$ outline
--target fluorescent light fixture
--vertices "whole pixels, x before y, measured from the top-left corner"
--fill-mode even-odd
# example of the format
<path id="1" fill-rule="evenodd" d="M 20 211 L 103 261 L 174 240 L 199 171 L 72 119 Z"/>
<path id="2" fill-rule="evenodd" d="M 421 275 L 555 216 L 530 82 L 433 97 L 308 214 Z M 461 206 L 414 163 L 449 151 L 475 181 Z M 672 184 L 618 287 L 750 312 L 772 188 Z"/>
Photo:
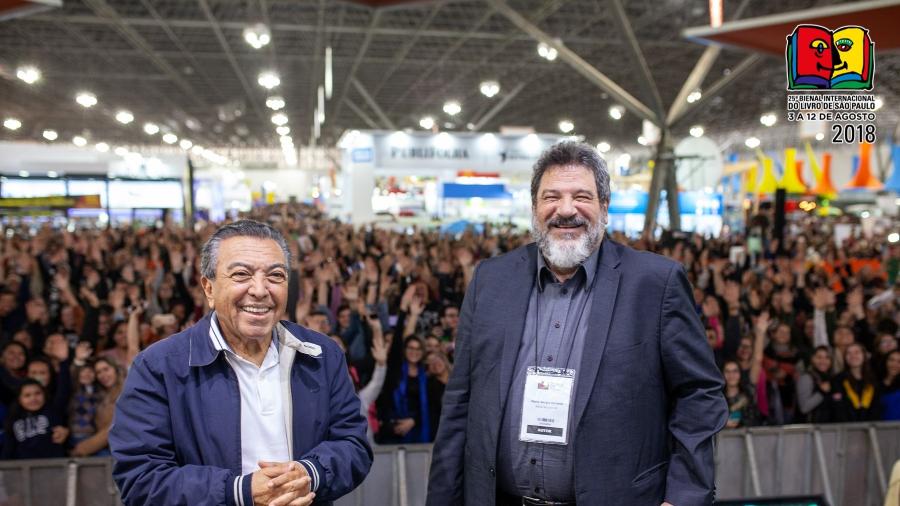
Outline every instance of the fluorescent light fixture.
<path id="1" fill-rule="evenodd" d="M 114 148 L 113 152 L 118 156 L 122 157 L 126 156 L 129 152 L 128 149 L 122 146 L 119 146 Z"/>
<path id="2" fill-rule="evenodd" d="M 286 125 L 289 121 L 287 116 L 282 113 L 277 113 L 272 115 L 271 120 L 275 125 L 280 126 Z"/>
<path id="3" fill-rule="evenodd" d="M 58 134 L 55 130 L 49 129 L 45 129 L 42 133 L 43 138 L 44 138 L 49 141 L 53 141 L 57 139 L 58 138 Z"/>
<path id="4" fill-rule="evenodd" d="M 280 78 L 278 74 L 272 71 L 265 71 L 263 72 L 259 73 L 257 83 L 267 89 L 271 89 L 276 87 L 280 85 Z"/>
<path id="5" fill-rule="evenodd" d="M 55 171 L 49 171 L 48 170 L 47 175 L 49 178 L 56 178 L 58 177 L 58 173 Z"/>
<path id="6" fill-rule="evenodd" d="M 179 143 L 179 145 L 182 149 L 187 150 L 192 149 L 190 148 L 194 145 L 193 144 L 190 140 L 186 139 L 182 139 Z"/>
<path id="7" fill-rule="evenodd" d="M 750 137 L 745 140 L 745 144 L 748 148 L 753 149 L 757 148 L 760 144 L 760 140 L 758 138 L 754 137 Z"/>
<path id="8" fill-rule="evenodd" d="M 693 91 L 688 95 L 686 99 L 688 103 L 693 103 L 701 99 L 702 97 L 702 92 L 698 89 Z"/>
<path id="9" fill-rule="evenodd" d="M 325 120 L 325 95 L 323 86 L 319 86 L 317 90 L 317 113 L 315 118 L 319 125 L 323 124 Z"/>
<path id="10" fill-rule="evenodd" d="M 641 146 L 646 146 L 648 143 L 647 138 L 642 135 L 640 136 L 638 136 L 637 140 L 638 144 L 643 145 Z"/>
<path id="11" fill-rule="evenodd" d="M 572 121 L 568 120 L 563 120 L 558 123 L 558 127 L 560 131 L 564 133 L 568 133 L 574 130 L 574 124 Z"/>
<path id="12" fill-rule="evenodd" d="M 443 111 L 447 114 L 453 116 L 461 112 L 461 106 L 459 102 L 454 100 L 452 100 L 444 103 L 443 107 Z"/>
<path id="13" fill-rule="evenodd" d="M 325 67 L 324 86 L 326 98 L 330 100 L 332 98 L 333 90 L 333 66 L 332 49 L 329 45 L 325 50 Z"/>
<path id="14" fill-rule="evenodd" d="M 115 118 L 118 121 L 123 124 L 127 124 L 131 123 L 134 119 L 133 115 L 130 111 L 126 110 L 121 110 L 116 113 Z"/>
<path id="15" fill-rule="evenodd" d="M 284 125 L 280 126 L 279 126 L 275 129 L 277 134 L 280 136 L 284 136 L 290 134 L 291 130 L 289 126 Z"/>
<path id="16" fill-rule="evenodd" d="M 87 145 L 87 140 L 82 136 L 74 136 L 72 140 L 73 144 L 79 147 L 83 147 Z"/>
<path id="17" fill-rule="evenodd" d="M 606 153 L 610 151 L 611 147 L 611 146 L 608 142 L 602 141 L 598 143 L 596 147 L 598 151 L 602 153 Z"/>
<path id="18" fill-rule="evenodd" d="M 702 126 L 696 125 L 690 128 L 690 135 L 696 138 L 698 138 L 704 135 L 704 130 Z"/>
<path id="19" fill-rule="evenodd" d="M 428 130 L 432 129 L 434 126 L 434 118 L 430 116 L 426 116 L 421 119 L 420 118 L 419 124 L 421 128 Z"/>
<path id="20" fill-rule="evenodd" d="M 554 48 L 543 42 L 540 42 L 537 47 L 537 51 L 539 55 L 549 61 L 554 61 L 558 55 L 558 51 Z"/>
<path id="21" fill-rule="evenodd" d="M 97 97 L 93 93 L 87 92 L 81 92 L 77 94 L 75 99 L 77 103 L 83 107 L 88 108 L 92 107 L 98 103 Z"/>
<path id="22" fill-rule="evenodd" d="M 36 67 L 32 65 L 25 65 L 17 68 L 16 75 L 19 79 L 28 84 L 33 84 L 41 79 L 41 74 L 40 70 Z"/>
<path id="23" fill-rule="evenodd" d="M 178 136 L 172 133 L 167 133 L 162 136 L 163 143 L 164 142 L 168 144 L 173 144 L 178 141 Z"/>
<path id="24" fill-rule="evenodd" d="M 267 98 L 266 102 L 266 106 L 271 109 L 277 111 L 285 107 L 286 103 L 282 97 L 278 96 L 272 96 Z"/>
<path id="25" fill-rule="evenodd" d="M 619 105 L 614 105 L 609 108 L 608 112 L 610 117 L 615 120 L 619 120 L 624 116 L 625 110 L 623 106 Z"/>
<path id="26" fill-rule="evenodd" d="M 777 117 L 775 113 L 768 113 L 764 114 L 760 117 L 760 121 L 764 126 L 769 127 L 773 126 L 777 121 Z"/>
<path id="27" fill-rule="evenodd" d="M 257 50 L 267 45 L 271 42 L 271 33 L 268 27 L 262 23 L 258 23 L 247 27 L 243 30 L 243 38 L 250 46 Z"/>
<path id="28" fill-rule="evenodd" d="M 95 145 L 95 149 L 99 152 L 104 153 L 108 152 L 110 148 L 108 144 L 104 142 L 100 142 Z"/>
<path id="29" fill-rule="evenodd" d="M 493 80 L 487 80 L 481 82 L 479 88 L 481 93 L 486 97 L 491 98 L 498 94 L 500 90 L 500 85 L 497 81 Z"/>
<path id="30" fill-rule="evenodd" d="M 143 125 L 143 129 L 145 133 L 149 135 L 153 135 L 157 134 L 160 130 L 159 126 L 154 123 L 152 123 L 148 122 Z"/>
<path id="31" fill-rule="evenodd" d="M 19 129 L 22 125 L 21 121 L 16 118 L 9 117 L 5 119 L 3 123 L 4 127 L 9 130 L 13 130 L 14 131 Z"/>
<path id="32" fill-rule="evenodd" d="M 20 177 L 26 178 L 30 176 L 30 174 L 28 171 L 24 170 L 20 170 L 18 173 Z"/>
<path id="33" fill-rule="evenodd" d="M 820 132 L 815 135 L 815 139 L 818 141 L 820 141 L 824 140 L 825 136 L 826 135 L 822 132 Z"/>

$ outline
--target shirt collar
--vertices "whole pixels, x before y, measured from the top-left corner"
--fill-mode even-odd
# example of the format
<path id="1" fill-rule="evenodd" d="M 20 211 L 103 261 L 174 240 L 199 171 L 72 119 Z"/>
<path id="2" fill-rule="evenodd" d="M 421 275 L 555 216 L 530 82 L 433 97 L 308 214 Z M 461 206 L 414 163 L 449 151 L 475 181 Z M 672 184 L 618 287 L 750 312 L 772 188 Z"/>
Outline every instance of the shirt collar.
<path id="1" fill-rule="evenodd" d="M 209 335 L 213 346 L 216 351 L 225 351 L 234 354 L 236 354 L 224 338 L 219 327 L 216 312 L 213 310 L 211 317 Z M 272 345 L 276 351 L 279 349 L 278 332 L 273 327 L 272 336 Z"/>
<path id="2" fill-rule="evenodd" d="M 578 268 L 573 278 L 576 279 L 577 286 L 581 286 L 586 288 L 591 286 L 595 277 L 599 258 L 600 245 L 594 251 Z M 539 249 L 538 248 L 537 261 L 537 285 L 539 291 L 543 291 L 547 280 L 556 281 L 556 278 L 550 269 Z"/>

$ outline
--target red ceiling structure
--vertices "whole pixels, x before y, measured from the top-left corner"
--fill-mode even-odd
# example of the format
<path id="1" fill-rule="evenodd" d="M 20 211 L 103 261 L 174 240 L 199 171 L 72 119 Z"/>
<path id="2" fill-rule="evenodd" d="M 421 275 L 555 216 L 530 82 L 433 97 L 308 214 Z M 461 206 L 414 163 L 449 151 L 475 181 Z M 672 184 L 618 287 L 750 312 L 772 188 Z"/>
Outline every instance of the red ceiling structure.
<path id="1" fill-rule="evenodd" d="M 871 39 L 875 42 L 875 53 L 900 48 L 900 0 L 877 0 L 879 1 L 856 2 L 773 15 L 726 23 L 717 28 L 707 27 L 690 28 L 684 31 L 683 36 L 704 44 L 717 44 L 741 48 L 772 55 L 783 56 L 787 38 L 798 24 L 817 24 L 832 29 L 849 25 L 857 25 L 868 29 Z"/>

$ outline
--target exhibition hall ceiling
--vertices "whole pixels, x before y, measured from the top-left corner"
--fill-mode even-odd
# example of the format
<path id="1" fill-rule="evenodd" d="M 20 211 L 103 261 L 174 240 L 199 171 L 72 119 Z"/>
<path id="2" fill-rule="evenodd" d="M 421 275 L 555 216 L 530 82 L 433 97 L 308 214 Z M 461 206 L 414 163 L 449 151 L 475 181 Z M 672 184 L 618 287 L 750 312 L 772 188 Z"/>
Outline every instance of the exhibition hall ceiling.
<path id="1" fill-rule="evenodd" d="M 538 42 L 515 25 L 489 1 L 187 0 L 65 0 L 62 7 L 0 22 L 0 115 L 20 120 L 19 129 L 0 128 L 0 140 L 40 140 L 44 129 L 55 129 L 61 141 L 79 135 L 92 142 L 163 145 L 163 133 L 210 147 L 279 147 L 281 134 L 276 132 L 272 96 L 283 99 L 280 118 L 295 146 L 307 145 L 314 136 L 314 112 L 324 102 L 317 145 L 332 145 L 348 129 L 422 129 L 423 117 L 433 118 L 435 129 L 497 131 L 502 126 L 528 126 L 539 132 L 558 133 L 564 119 L 591 144 L 602 140 L 623 148 L 634 145 L 641 132 L 641 120 L 628 110 L 618 121 L 608 111 L 618 103 L 559 57 L 551 61 L 538 53 Z M 508 5 L 545 33 L 553 37 L 648 106 L 655 102 L 611 0 L 506 0 Z M 664 108 L 668 109 L 706 47 L 683 37 L 684 29 L 709 24 L 708 0 L 621 0 Z M 716 97 L 706 102 L 676 127 L 675 137 L 683 137 L 696 124 L 721 143 L 731 132 L 764 130 L 759 116 L 774 111 L 780 120 L 771 135 L 786 135 L 784 58 L 766 56 Z M 879 125 L 885 135 L 897 124 L 897 104 L 900 97 L 900 55 L 896 50 L 877 53 L 876 91 L 889 106 L 879 111 Z M 804 0 L 761 0 L 746 2 L 741 19 L 838 3 Z M 700 88 L 701 92 L 729 74 L 749 53 L 724 48 Z M 29 85 L 15 74 L 29 64 L 39 70 L 40 78 Z M 319 98 L 319 86 L 325 88 L 328 53 L 331 61 L 331 96 Z M 724 19 L 732 19 L 741 1 L 724 1 Z M 145 132 L 145 123 L 153 123 L 160 130 L 152 134 Z"/>

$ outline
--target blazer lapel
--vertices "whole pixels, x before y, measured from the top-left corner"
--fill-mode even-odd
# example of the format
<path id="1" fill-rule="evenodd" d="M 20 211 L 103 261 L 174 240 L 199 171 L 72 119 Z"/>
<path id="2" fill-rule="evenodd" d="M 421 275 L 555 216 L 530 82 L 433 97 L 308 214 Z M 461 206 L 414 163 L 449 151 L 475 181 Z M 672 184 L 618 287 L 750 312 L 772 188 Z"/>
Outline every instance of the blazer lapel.
<path id="1" fill-rule="evenodd" d="M 619 263 L 618 245 L 605 238 L 601 246 L 601 254 L 597 274 L 598 278 L 593 289 L 593 299 L 588 321 L 588 326 L 580 368 L 578 373 L 575 402 L 575 414 L 573 428 L 577 427 L 584 413 L 594 385 L 607 341 L 620 279 L 620 273 L 616 268 Z"/>
<path id="2" fill-rule="evenodd" d="M 537 257 L 537 245 L 531 244 L 520 259 L 515 270 L 508 278 L 508 284 L 504 291 L 508 296 L 508 302 L 505 306 L 506 313 L 501 317 L 506 321 L 501 364 L 499 397 L 500 395 L 500 414 L 504 412 L 514 368 L 525 326 L 528 307 L 536 275 Z"/>

